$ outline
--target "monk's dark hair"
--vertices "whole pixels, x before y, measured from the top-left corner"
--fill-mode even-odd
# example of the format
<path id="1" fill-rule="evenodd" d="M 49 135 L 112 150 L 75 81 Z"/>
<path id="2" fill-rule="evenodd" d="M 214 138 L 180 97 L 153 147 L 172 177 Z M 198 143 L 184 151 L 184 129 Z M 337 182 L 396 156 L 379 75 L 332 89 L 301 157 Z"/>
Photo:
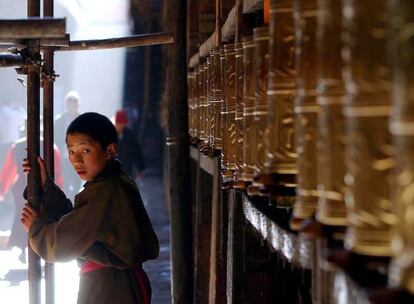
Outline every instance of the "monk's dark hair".
<path id="1" fill-rule="evenodd" d="M 117 133 L 115 127 L 111 121 L 105 116 L 98 113 L 92 112 L 88 112 L 78 116 L 77 118 L 72 121 L 68 127 L 66 132 L 66 136 L 69 134 L 81 133 L 91 137 L 91 138 L 99 143 L 104 150 L 109 144 L 113 143 L 117 144 Z"/>

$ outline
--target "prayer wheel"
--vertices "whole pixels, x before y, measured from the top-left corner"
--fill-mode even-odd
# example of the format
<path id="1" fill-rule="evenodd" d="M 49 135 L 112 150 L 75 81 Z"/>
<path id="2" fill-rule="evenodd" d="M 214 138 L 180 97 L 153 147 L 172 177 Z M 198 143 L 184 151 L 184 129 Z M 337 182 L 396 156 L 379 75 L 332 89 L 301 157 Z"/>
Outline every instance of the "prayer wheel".
<path id="1" fill-rule="evenodd" d="M 390 129 L 396 148 L 396 171 L 394 191 L 392 195 L 397 218 L 397 222 L 392 240 L 392 248 L 394 256 L 390 267 L 389 276 L 390 285 L 399 289 L 405 289 L 414 295 L 414 218 L 412 212 L 414 208 L 414 127 L 414 31 L 412 25 L 414 21 L 414 2 L 409 0 L 392 0 L 390 4 L 392 37 L 391 42 L 393 75 L 392 90 L 392 112 L 390 124 Z"/>
<path id="2" fill-rule="evenodd" d="M 236 169 L 236 144 L 235 121 L 236 94 L 235 87 L 235 55 L 234 44 L 228 44 L 224 46 L 224 105 L 226 121 L 223 127 L 226 129 L 226 165 L 225 163 L 226 171 L 223 176 L 232 178 L 234 174 L 234 170 Z"/>
<path id="3" fill-rule="evenodd" d="M 192 84 L 193 72 L 188 72 L 187 75 L 187 88 L 188 94 L 187 92 L 188 102 L 188 131 L 190 138 L 194 138 L 194 126 L 193 128 L 194 123 L 193 119 L 194 109 L 193 100 L 194 102 L 193 95 L 193 88 Z"/>
<path id="4" fill-rule="evenodd" d="M 319 204 L 316 217 L 321 224 L 332 226 L 346 226 L 347 220 L 344 196 L 344 185 L 345 167 L 344 160 L 345 146 L 345 125 L 343 113 L 345 88 L 342 78 L 342 70 L 343 66 L 341 54 L 342 42 L 339 34 L 342 30 L 342 0 L 333 1 L 327 0 L 318 0 L 317 49 L 318 56 L 317 73 L 317 102 L 320 108 L 319 119 L 319 133 L 318 154 L 324 156 L 318 158 L 318 188 Z"/>
<path id="5" fill-rule="evenodd" d="M 295 130 L 297 158 L 297 194 L 294 209 L 293 219 L 290 226 L 294 229 L 299 229 L 299 225 L 300 221 L 311 217 L 315 214 L 318 200 L 317 187 L 317 149 L 316 145 L 318 138 L 318 116 L 320 112 L 320 108 L 316 101 L 316 18 L 317 14 L 316 5 L 316 0 L 294 0 L 294 7 L 295 51 L 296 55 L 295 60 L 295 65 L 297 73 L 296 78 L 296 94 L 294 103 L 295 123 Z"/>
<path id="6" fill-rule="evenodd" d="M 215 121 L 213 105 L 211 101 L 211 92 L 210 87 L 212 67 L 211 62 L 211 56 L 207 56 L 205 64 L 205 85 L 206 107 L 206 119 L 205 123 L 206 137 L 206 142 L 205 140 L 206 147 L 205 154 L 209 154 L 214 144 L 214 127 Z"/>
<path id="7" fill-rule="evenodd" d="M 231 176 L 232 172 L 227 168 L 228 159 L 227 161 L 228 153 L 227 151 L 228 147 L 228 137 L 226 125 L 227 121 L 227 115 L 225 97 L 226 93 L 226 84 L 225 77 L 226 73 L 225 66 L 225 55 L 224 46 L 220 50 L 220 79 L 223 95 L 223 101 L 221 104 L 221 109 L 222 131 L 222 138 L 221 163 L 221 168 L 222 176 L 227 178 Z"/>
<path id="8" fill-rule="evenodd" d="M 194 132 L 194 137 L 198 139 L 199 139 L 200 122 L 200 118 L 199 109 L 200 111 L 199 102 L 199 70 L 197 67 L 194 69 L 192 81 L 193 90 L 192 95 L 193 93 L 193 120 L 194 126 L 193 124 Z"/>
<path id="9" fill-rule="evenodd" d="M 223 100 L 222 97 L 220 61 L 220 48 L 215 48 L 211 53 L 211 63 L 210 86 L 210 101 L 212 104 L 212 116 L 213 118 L 211 126 L 212 126 L 212 137 L 214 140 L 213 149 L 220 150 L 222 149 L 222 135 L 221 108 Z"/>
<path id="10" fill-rule="evenodd" d="M 243 134 L 244 132 L 243 151 L 243 168 L 242 179 L 247 182 L 253 181 L 254 164 L 253 163 L 253 134 L 254 130 L 253 126 L 254 98 L 254 85 L 253 78 L 254 71 L 253 67 L 254 57 L 254 50 L 255 46 L 252 35 L 247 37 L 243 37 L 242 41 L 243 49 L 243 113 L 244 123 Z"/>
<path id="11" fill-rule="evenodd" d="M 205 66 L 204 62 L 199 65 L 199 104 L 200 121 L 199 119 L 200 127 L 200 133 L 199 137 L 200 141 L 200 150 L 201 152 L 204 148 L 205 143 L 207 139 L 206 134 L 207 107 L 206 90 L 205 76 L 206 76 Z"/>
<path id="12" fill-rule="evenodd" d="M 293 114 L 295 91 L 295 79 L 296 75 L 295 66 L 295 55 L 293 15 L 292 0 L 270 0 L 269 49 L 269 63 L 268 86 L 267 96 L 268 100 L 268 147 L 266 156 L 264 173 L 261 177 L 261 182 L 269 186 L 273 186 L 272 195 L 276 201 L 280 202 L 289 196 L 293 198 L 296 185 L 296 179 L 297 167 L 296 163 L 297 155 L 295 149 L 294 126 L 294 114 Z"/>
<path id="13" fill-rule="evenodd" d="M 345 156 L 346 173 L 345 177 L 346 191 L 345 199 L 347 208 L 348 220 L 348 225 L 345 237 L 345 247 L 349 250 L 360 255 L 384 257 L 391 255 L 391 228 L 395 221 L 395 216 L 391 213 L 390 192 L 393 168 L 395 163 L 394 152 L 388 127 L 388 122 L 390 115 L 390 70 L 387 62 L 386 45 L 386 25 L 387 17 L 386 0 L 373 0 L 357 1 L 343 0 L 343 6 L 344 30 L 343 34 L 344 43 L 342 51 L 344 63 L 343 73 L 346 91 L 344 112 L 346 133 L 345 138 L 346 147 Z"/>
<path id="14" fill-rule="evenodd" d="M 268 77 L 269 40 L 269 30 L 267 26 L 265 27 L 255 28 L 253 34 L 255 46 L 254 57 L 254 70 L 253 74 L 254 90 L 254 107 L 253 111 L 254 121 L 253 149 L 254 163 L 254 175 L 259 176 L 263 172 L 266 154 L 267 144 L 267 132 L 268 104 L 267 99 Z"/>
<path id="15" fill-rule="evenodd" d="M 246 189 L 246 182 L 242 180 L 243 170 L 243 148 L 244 136 L 243 123 L 244 125 L 243 112 L 244 103 L 243 94 L 243 48 L 241 43 L 235 43 L 235 88 L 236 96 L 235 119 L 236 141 L 236 167 L 234 175 L 234 181 L 233 188 L 240 189 Z"/>

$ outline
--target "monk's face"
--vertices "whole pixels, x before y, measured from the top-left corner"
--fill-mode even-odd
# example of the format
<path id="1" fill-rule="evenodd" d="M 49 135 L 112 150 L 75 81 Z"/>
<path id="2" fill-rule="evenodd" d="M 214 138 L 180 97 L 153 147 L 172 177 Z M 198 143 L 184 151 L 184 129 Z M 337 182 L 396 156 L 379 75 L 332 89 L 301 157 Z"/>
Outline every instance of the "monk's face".
<path id="1" fill-rule="evenodd" d="M 96 141 L 89 136 L 81 133 L 76 133 L 72 134 L 68 134 L 66 139 L 69 157 L 71 163 L 74 169 L 83 181 L 89 181 L 95 178 L 104 168 L 108 160 L 114 156 L 116 152 L 115 144 L 111 144 L 105 149 Z"/>

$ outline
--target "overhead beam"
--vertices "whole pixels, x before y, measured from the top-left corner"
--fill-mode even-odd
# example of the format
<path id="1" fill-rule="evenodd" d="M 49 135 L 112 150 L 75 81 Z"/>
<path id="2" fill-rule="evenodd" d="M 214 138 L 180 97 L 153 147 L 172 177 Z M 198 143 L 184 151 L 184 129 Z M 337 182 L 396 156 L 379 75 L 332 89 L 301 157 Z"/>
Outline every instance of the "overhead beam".
<path id="1" fill-rule="evenodd" d="M 48 38 L 66 38 L 66 18 L 53 19 L 55 18 L 42 18 L 42 19 L 34 17 L 35 18 L 19 19 L 0 20 L 0 39 L 25 39 Z"/>
<path id="2" fill-rule="evenodd" d="M 167 44 L 174 43 L 175 39 L 173 34 L 167 33 L 154 33 L 150 34 L 146 34 L 130 36 L 118 38 L 101 39 L 93 40 L 88 40 L 70 41 L 70 45 L 67 47 L 58 47 L 54 49 L 57 51 L 69 51 L 92 50 L 96 50 L 116 48 L 133 47 L 153 45 Z"/>

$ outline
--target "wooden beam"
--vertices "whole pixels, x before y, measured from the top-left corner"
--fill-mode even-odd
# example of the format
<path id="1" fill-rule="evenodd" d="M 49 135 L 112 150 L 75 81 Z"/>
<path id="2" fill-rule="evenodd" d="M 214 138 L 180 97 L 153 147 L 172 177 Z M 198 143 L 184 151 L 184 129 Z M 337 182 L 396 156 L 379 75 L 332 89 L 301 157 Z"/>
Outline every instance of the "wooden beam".
<path id="1" fill-rule="evenodd" d="M 173 34 L 169 33 L 153 33 L 151 34 L 147 34 L 137 35 L 119 38 L 100 39 L 94 40 L 89 40 L 71 41 L 69 47 L 58 47 L 54 50 L 59 51 L 69 51 L 92 50 L 96 50 L 116 48 L 133 47 L 164 44 L 174 43 L 175 39 Z"/>
<path id="2" fill-rule="evenodd" d="M 65 38 L 66 34 L 65 32 L 66 28 L 66 20 L 64 19 L 42 18 L 44 19 L 36 18 L 29 18 L 27 19 L 20 19 L 0 20 L 0 39 L 25 39 L 48 38 Z"/>

